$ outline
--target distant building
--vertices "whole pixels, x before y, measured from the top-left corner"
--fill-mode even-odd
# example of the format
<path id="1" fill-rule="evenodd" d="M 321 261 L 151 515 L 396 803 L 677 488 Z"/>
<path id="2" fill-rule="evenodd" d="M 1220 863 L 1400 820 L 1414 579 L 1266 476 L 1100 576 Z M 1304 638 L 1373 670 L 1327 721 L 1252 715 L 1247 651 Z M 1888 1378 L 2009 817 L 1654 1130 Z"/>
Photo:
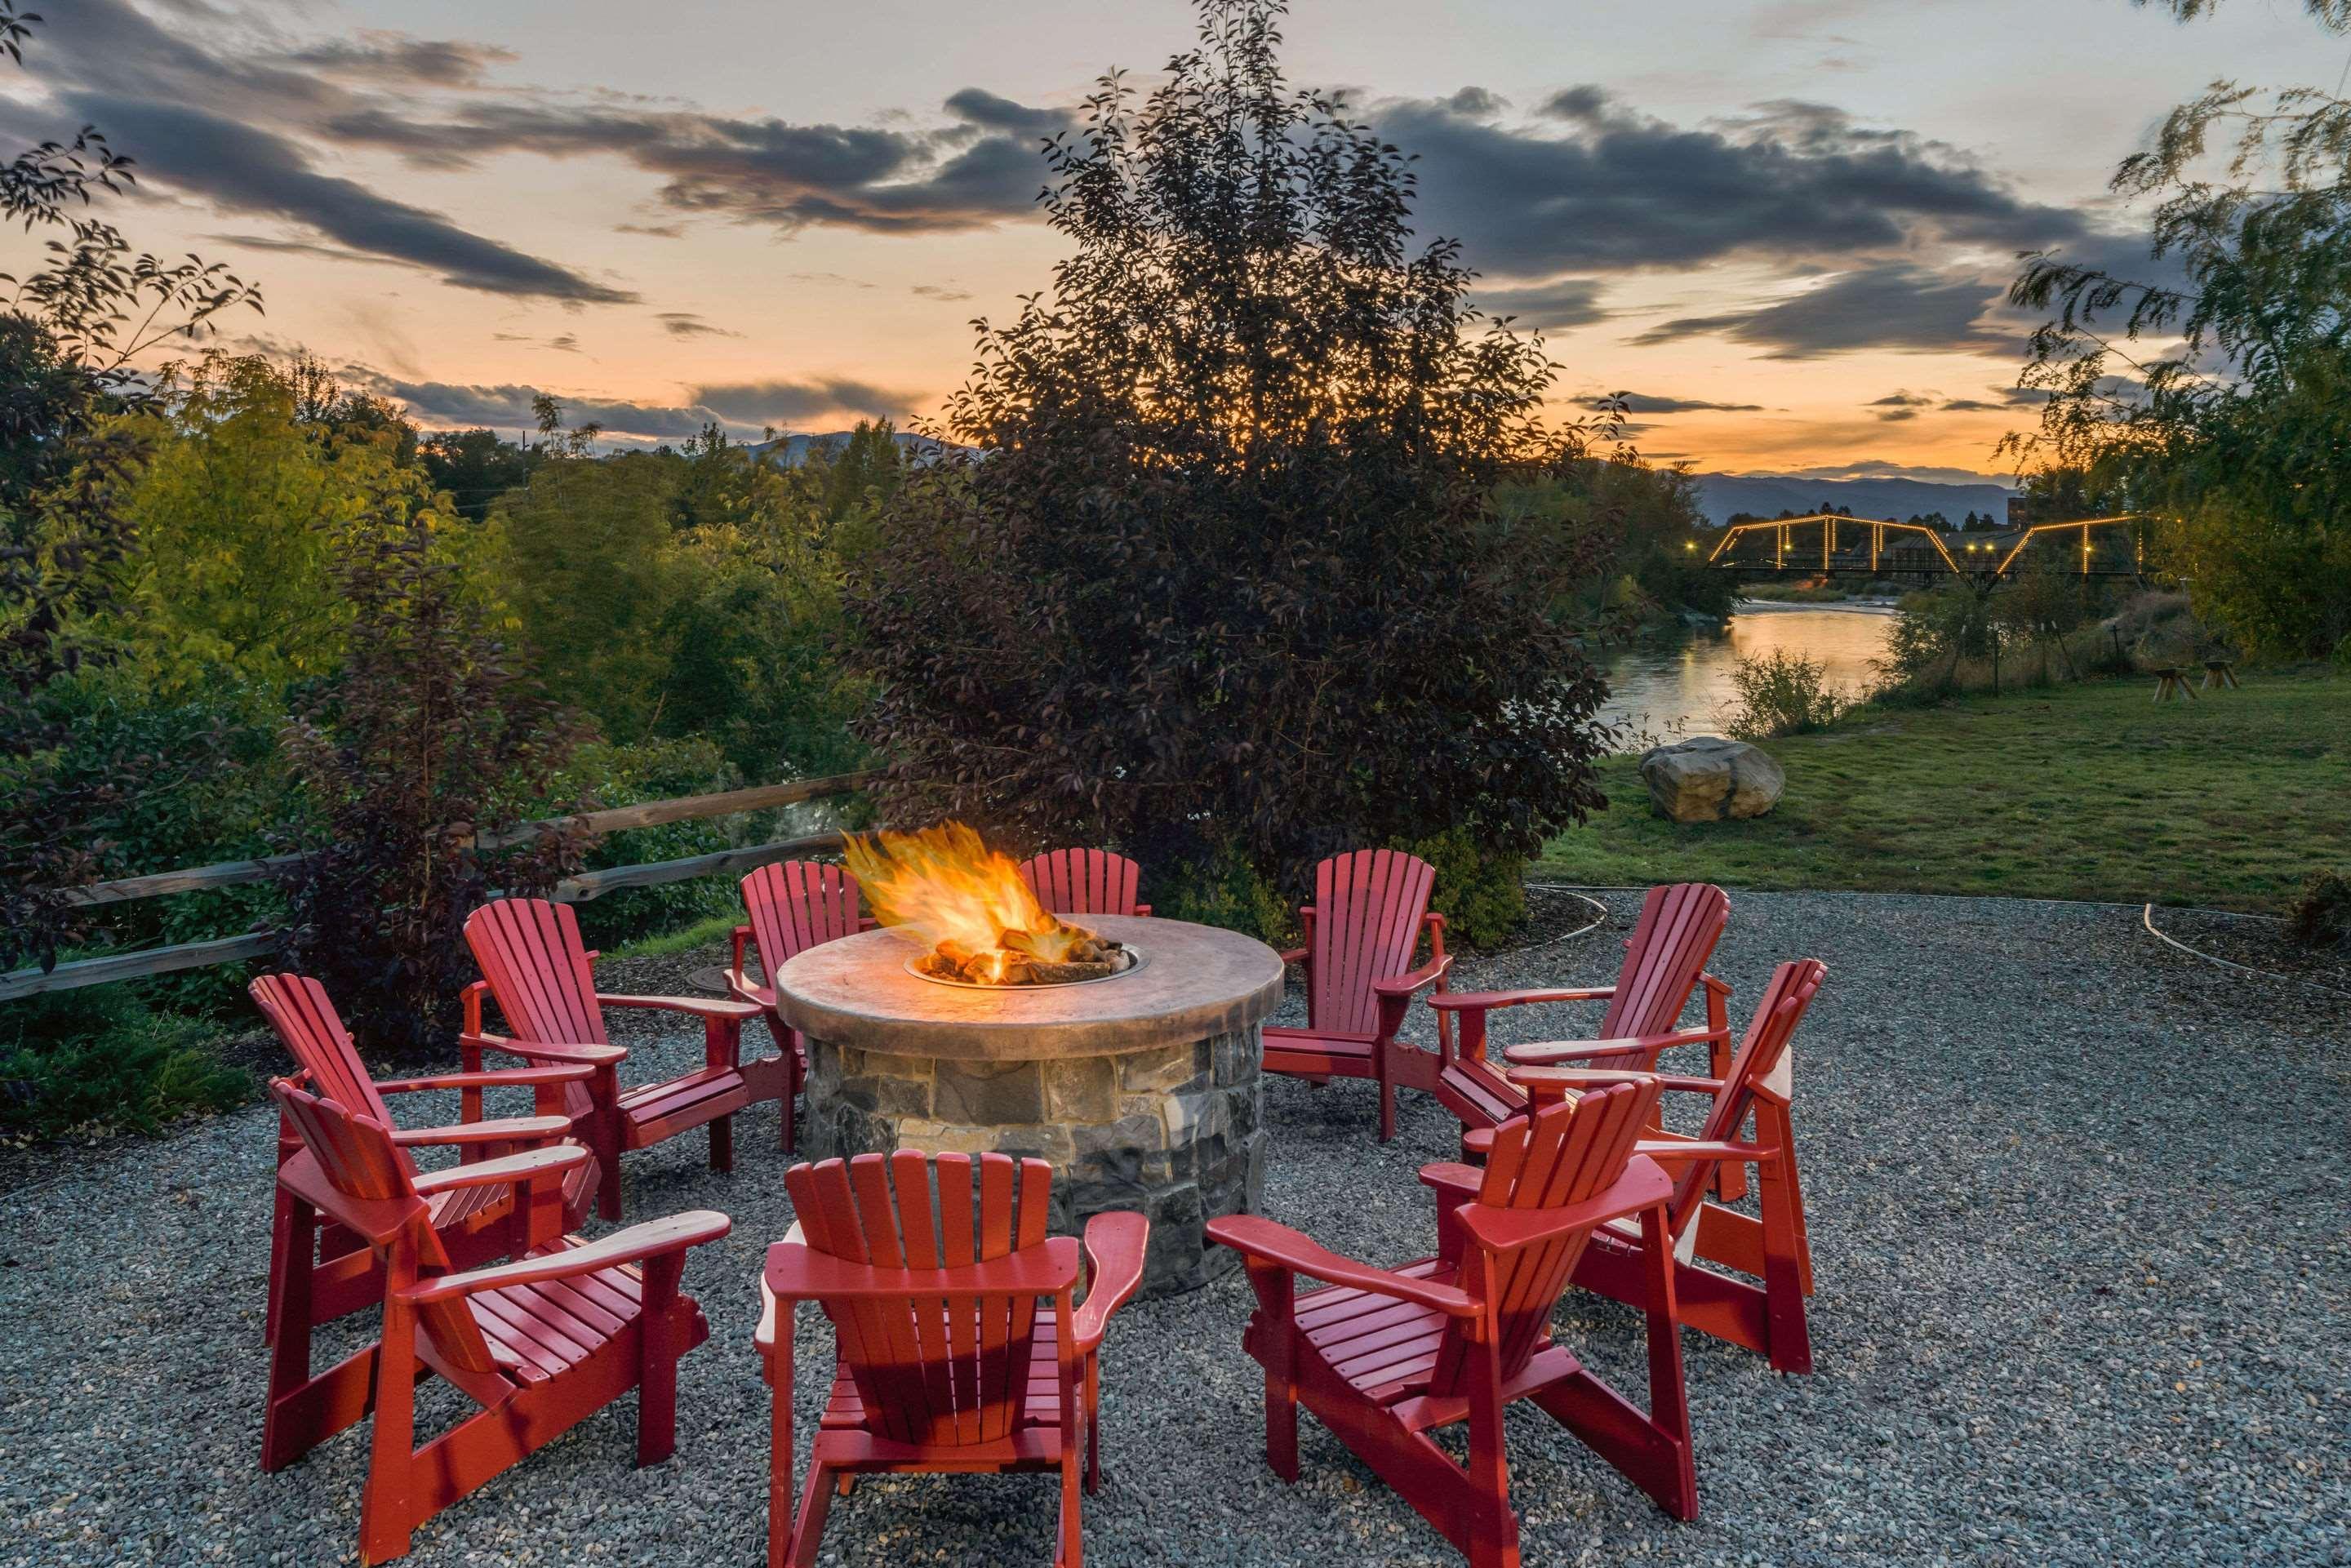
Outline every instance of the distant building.
<path id="1" fill-rule="evenodd" d="M 2033 504 L 2030 496 L 2015 495 L 2008 498 L 2006 504 L 2006 522 L 2009 528 L 2019 528 L 2029 526 L 2033 520 Z"/>

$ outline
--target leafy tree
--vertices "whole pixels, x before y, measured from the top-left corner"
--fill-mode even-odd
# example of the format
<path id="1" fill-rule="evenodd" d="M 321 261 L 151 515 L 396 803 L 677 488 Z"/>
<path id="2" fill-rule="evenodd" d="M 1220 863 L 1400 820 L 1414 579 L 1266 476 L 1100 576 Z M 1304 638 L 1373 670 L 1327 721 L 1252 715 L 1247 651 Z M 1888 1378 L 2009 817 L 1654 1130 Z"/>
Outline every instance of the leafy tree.
<path id="1" fill-rule="evenodd" d="M 132 439 L 109 422 L 149 396 L 131 361 L 167 340 L 200 335 L 222 311 L 260 304 L 259 292 L 217 266 L 194 258 L 167 263 L 134 251 L 120 231 L 88 210 L 95 198 L 120 193 L 134 181 L 130 160 L 114 152 L 96 129 L 85 126 L 69 145 L 47 141 L 0 165 L 0 218 L 48 236 L 40 267 L 21 275 L 0 274 L 13 293 L 0 310 L 0 968 L 27 960 L 51 967 L 61 946 L 94 935 L 86 909 L 63 901 L 63 889 L 106 873 L 117 862 L 107 825 L 132 813 L 143 795 L 209 766 L 206 747 L 194 742 L 162 758 L 131 747 L 79 746 L 58 697 L 81 672 L 108 661 L 114 653 L 92 627 L 114 603 L 132 530 L 120 504 L 140 456 Z M 20 66 L 36 16 L 0 0 L 0 48 Z"/>
<path id="2" fill-rule="evenodd" d="M 458 991 L 468 976 L 461 929 L 466 914 L 495 893 L 539 894 L 579 863 L 580 846 L 560 834 L 536 834 L 503 851 L 475 848 L 475 835 L 494 832 L 550 804 L 551 784 L 578 737 L 560 711 L 521 674 L 422 519 L 385 517 L 357 533 L 340 580 L 355 616 L 346 668 L 288 729 L 286 747 L 314 811 L 302 858 L 287 878 L 287 962 L 325 982 L 364 1046 L 393 1055 L 413 1054 L 444 1042 L 455 1024 Z"/>
<path id="3" fill-rule="evenodd" d="M 2160 515 L 2167 562 L 2186 579 L 2200 616 L 2223 622 L 2252 652 L 2285 656 L 2320 656 L 2351 635 L 2351 531 L 2341 523 L 2351 497 L 2351 100 L 2316 88 L 2286 89 L 2261 103 L 2259 90 L 2224 81 L 2168 116 L 2150 148 L 2124 160 L 2112 183 L 2121 195 L 2155 200 L 2150 253 L 2178 261 L 2187 284 L 2168 287 L 2045 255 L 2032 256 L 2010 293 L 2013 303 L 2056 312 L 2035 334 L 2022 384 L 2049 392 L 2038 431 L 2011 434 L 2004 448 L 2043 466 L 2080 474 L 2085 489 Z M 2311 14 L 2331 33 L 2351 32 L 2351 7 L 2337 0 L 2305 0 Z M 2225 179 L 2206 177 L 2206 153 L 2219 141 L 2231 146 Z M 2182 21 L 2209 13 L 2213 0 L 2164 0 Z"/>
<path id="4" fill-rule="evenodd" d="M 488 429 L 434 432 L 420 438 L 417 457 L 434 488 L 450 496 L 454 510 L 478 524 L 486 520 L 497 498 L 526 484 L 541 455 L 537 449 L 508 443 Z"/>
<path id="5" fill-rule="evenodd" d="M 311 363 L 283 369 L 262 358 L 214 355 L 162 375 L 147 412 L 129 417 L 128 429 L 146 456 L 122 506 L 138 540 L 125 557 L 123 594 L 114 634 L 160 691 L 176 694 L 227 674 L 274 686 L 326 674 L 340 665 L 350 611 L 337 589 L 336 562 L 355 544 L 355 532 L 379 519 L 424 518 L 444 550 L 466 541 L 447 538 L 424 474 L 398 461 L 405 424 L 383 422 L 381 405 L 340 390 Z"/>
<path id="6" fill-rule="evenodd" d="M 1576 432 L 1546 433 L 1536 412 L 1552 372 L 1537 342 L 1478 320 L 1454 241 L 1411 248 L 1408 159 L 1328 96 L 1290 90 L 1280 73 L 1278 0 L 1201 0 L 1199 47 L 1176 57 L 1147 99 L 1113 72 L 1085 104 L 1082 129 L 1048 142 L 1047 217 L 1075 248 L 1009 324 L 984 329 L 973 377 L 948 404 L 946 432 L 975 450 L 908 472 L 852 567 L 852 659 L 880 687 L 860 731 L 893 756 L 891 795 L 1029 841 L 1109 840 L 1164 872 L 1235 857 L 1294 887 L 1311 860 L 1334 850 L 1468 831 L 1485 856 L 1522 857 L 1602 802 L 1592 770 L 1601 681 L 1553 606 L 1590 563 L 1522 552 L 1494 497 L 1503 480 L 1534 480 L 1582 449 Z"/>

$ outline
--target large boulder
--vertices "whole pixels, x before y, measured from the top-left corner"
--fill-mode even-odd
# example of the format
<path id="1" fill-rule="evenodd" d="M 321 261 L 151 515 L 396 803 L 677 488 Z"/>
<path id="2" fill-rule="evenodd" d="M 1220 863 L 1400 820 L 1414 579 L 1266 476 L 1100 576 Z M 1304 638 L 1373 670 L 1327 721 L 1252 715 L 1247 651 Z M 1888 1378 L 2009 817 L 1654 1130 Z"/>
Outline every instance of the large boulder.
<path id="1" fill-rule="evenodd" d="M 1752 818 L 1771 811 L 1784 789 L 1784 771 L 1770 756 L 1752 745 L 1719 737 L 1699 737 L 1645 752 L 1639 766 L 1654 810 L 1661 816 L 1683 822 Z"/>

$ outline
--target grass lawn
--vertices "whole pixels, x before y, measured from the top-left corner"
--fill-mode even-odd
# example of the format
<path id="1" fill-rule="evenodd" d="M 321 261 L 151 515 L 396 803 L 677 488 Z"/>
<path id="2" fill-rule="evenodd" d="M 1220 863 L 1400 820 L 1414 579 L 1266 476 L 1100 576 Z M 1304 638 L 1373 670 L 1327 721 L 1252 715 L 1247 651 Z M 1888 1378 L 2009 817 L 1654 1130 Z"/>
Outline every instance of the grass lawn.
<path id="1" fill-rule="evenodd" d="M 1754 889 L 1839 889 L 2152 902 L 2275 913 L 2310 869 L 2351 866 L 2351 680 L 2309 667 L 2245 672 L 2243 689 L 2154 706 L 2152 676 L 1963 700 L 1933 709 L 1865 707 L 1827 731 L 1764 743 L 1787 773 L 1786 793 L 1771 815 L 1747 821 L 1677 825 L 1651 813 L 1634 757 L 1607 758 L 1602 773 L 1611 809 L 1552 841 L 1531 875 L 1602 886 L 1695 879 Z"/>

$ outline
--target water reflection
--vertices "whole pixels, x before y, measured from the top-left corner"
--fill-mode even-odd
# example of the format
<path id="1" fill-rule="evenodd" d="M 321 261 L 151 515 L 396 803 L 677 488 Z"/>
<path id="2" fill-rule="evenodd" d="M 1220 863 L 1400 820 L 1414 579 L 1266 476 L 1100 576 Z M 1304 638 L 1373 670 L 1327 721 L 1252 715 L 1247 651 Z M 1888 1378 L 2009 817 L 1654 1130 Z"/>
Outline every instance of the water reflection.
<path id="1" fill-rule="evenodd" d="M 1782 606 L 1742 601 L 1726 633 L 1695 632 L 1684 640 L 1648 642 L 1612 651 L 1604 660 L 1611 696 L 1599 714 L 1604 722 L 1627 726 L 1623 749 L 1637 750 L 1663 740 L 1720 731 L 1719 710 L 1735 696 L 1729 674 L 1737 659 L 1782 650 L 1806 654 L 1824 666 L 1829 685 L 1852 695 L 1874 684 L 1873 662 L 1883 655 L 1894 617 L 1885 607 Z"/>

